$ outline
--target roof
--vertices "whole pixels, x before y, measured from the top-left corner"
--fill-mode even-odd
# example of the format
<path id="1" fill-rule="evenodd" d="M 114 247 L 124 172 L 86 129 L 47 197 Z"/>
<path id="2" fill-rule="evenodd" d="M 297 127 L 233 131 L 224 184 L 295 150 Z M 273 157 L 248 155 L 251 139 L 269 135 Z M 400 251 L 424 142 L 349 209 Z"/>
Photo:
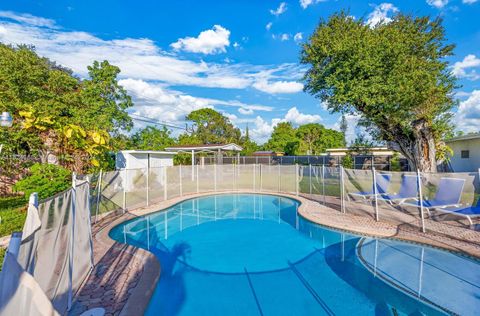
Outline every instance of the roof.
<path id="1" fill-rule="evenodd" d="M 221 150 L 224 151 L 242 151 L 243 149 L 242 147 L 234 143 L 229 143 L 231 144 L 214 144 L 192 145 L 185 145 L 173 146 L 165 148 L 166 151 L 171 152 L 179 152 L 186 151 L 190 152 L 192 151 L 199 152 L 204 152 Z"/>
<path id="2" fill-rule="evenodd" d="M 475 139 L 480 139 L 480 133 L 471 133 L 469 134 L 464 135 L 456 137 L 455 137 L 445 140 L 446 143 L 458 141 L 468 140 Z"/>
<path id="3" fill-rule="evenodd" d="M 118 153 L 127 154 L 155 154 L 170 155 L 174 155 L 177 153 L 173 152 L 164 151 L 146 150 L 123 150 L 118 152 Z"/>

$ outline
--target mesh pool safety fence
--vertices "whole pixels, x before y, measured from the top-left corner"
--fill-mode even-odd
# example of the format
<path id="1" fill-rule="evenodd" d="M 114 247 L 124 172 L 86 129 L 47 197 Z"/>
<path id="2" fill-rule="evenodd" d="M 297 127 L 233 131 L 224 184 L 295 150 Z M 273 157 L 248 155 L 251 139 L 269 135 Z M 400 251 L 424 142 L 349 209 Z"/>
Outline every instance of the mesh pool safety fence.
<path id="1" fill-rule="evenodd" d="M 460 239 L 479 246 L 480 206 L 478 199 L 480 194 L 479 173 L 436 173 L 402 172 L 348 169 L 323 165 L 304 165 L 227 164 L 213 165 L 174 166 L 101 172 L 76 181 L 72 188 L 40 203 L 31 201 L 23 234 L 16 251 L 12 245 L 0 277 L 0 282 L 7 282 L 12 285 L 0 289 L 0 314 L 10 314 L 12 306 L 23 306 L 22 300 L 33 295 L 42 306 L 50 302 L 52 311 L 62 314 L 67 311 L 76 292 L 90 272 L 93 265 L 93 255 L 91 233 L 91 223 L 107 220 L 109 215 L 154 205 L 160 202 L 199 193 L 238 191 L 293 194 L 315 201 L 342 213 L 349 214 L 359 220 L 366 219 L 395 225 L 398 230 L 414 231 L 445 236 L 453 240 Z M 34 304 L 15 314 L 22 315 L 33 315 L 38 307 Z M 15 274 L 17 282 L 10 282 Z M 7 269 L 12 272 L 7 276 Z"/>

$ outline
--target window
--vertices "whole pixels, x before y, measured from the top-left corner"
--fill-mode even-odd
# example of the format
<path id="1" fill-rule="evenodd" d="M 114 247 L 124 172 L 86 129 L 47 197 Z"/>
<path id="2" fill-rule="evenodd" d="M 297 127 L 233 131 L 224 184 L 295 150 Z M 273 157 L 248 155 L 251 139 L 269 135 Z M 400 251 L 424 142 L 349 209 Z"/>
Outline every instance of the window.
<path id="1" fill-rule="evenodd" d="M 461 158 L 464 159 L 468 159 L 469 157 L 469 150 L 462 150 L 461 153 Z"/>

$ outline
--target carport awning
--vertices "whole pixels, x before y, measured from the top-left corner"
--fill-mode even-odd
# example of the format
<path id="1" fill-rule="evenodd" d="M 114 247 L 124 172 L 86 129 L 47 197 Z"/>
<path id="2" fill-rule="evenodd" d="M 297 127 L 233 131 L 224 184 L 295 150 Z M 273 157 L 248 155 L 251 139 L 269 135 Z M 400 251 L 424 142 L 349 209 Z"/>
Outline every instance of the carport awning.
<path id="1" fill-rule="evenodd" d="M 171 152 L 182 152 L 195 153 L 209 152 L 228 151 L 240 152 L 244 149 L 242 147 L 234 143 L 229 144 L 218 144 L 198 145 L 194 145 L 174 146 L 165 148 L 166 151 Z"/>

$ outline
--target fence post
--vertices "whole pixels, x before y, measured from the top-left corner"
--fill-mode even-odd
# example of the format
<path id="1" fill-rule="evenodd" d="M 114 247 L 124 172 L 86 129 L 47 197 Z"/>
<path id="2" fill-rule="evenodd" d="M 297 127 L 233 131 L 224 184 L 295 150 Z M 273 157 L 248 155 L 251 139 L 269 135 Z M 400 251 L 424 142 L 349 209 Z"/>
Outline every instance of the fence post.
<path id="1" fill-rule="evenodd" d="M 422 232 L 425 233 L 424 210 L 423 203 L 422 180 L 421 179 L 421 174 L 418 168 L 417 170 L 417 183 L 419 198 L 420 207 L 421 217 Z"/>
<path id="2" fill-rule="evenodd" d="M 309 164 L 309 193 L 311 196 L 312 192 L 312 166 L 313 165 Z"/>
<path id="3" fill-rule="evenodd" d="M 71 219 L 70 217 L 71 229 L 71 234 L 69 242 L 69 268 L 68 270 L 69 274 L 68 287 L 68 291 L 67 310 L 70 311 L 72 306 L 73 292 L 73 263 L 74 249 L 75 227 L 75 218 L 76 196 L 76 173 L 73 171 L 72 176 L 71 200 L 70 211 Z"/>
<path id="4" fill-rule="evenodd" d="M 199 166 L 197 163 L 196 168 L 196 189 L 198 195 L 199 192 L 199 168 L 198 170 Z"/>
<path id="5" fill-rule="evenodd" d="M 99 174 L 99 178 L 97 182 L 97 188 L 98 186 L 96 201 L 96 206 L 95 223 L 96 223 L 98 219 L 99 207 L 101 197 L 102 181 L 103 173 L 103 169 L 101 169 Z"/>
<path id="6" fill-rule="evenodd" d="M 256 164 L 253 164 L 253 190 L 255 193 L 256 187 Z"/>
<path id="7" fill-rule="evenodd" d="M 378 205 L 378 199 L 377 194 L 378 196 L 378 191 L 376 177 L 376 172 L 375 167 L 372 167 L 373 180 L 374 194 L 374 200 L 375 214 L 375 218 L 377 222 L 379 220 Z"/>
<path id="8" fill-rule="evenodd" d="M 163 172 L 164 188 L 164 200 L 167 200 L 168 195 L 167 180 L 167 166 L 164 166 L 163 168 Z"/>
<path id="9" fill-rule="evenodd" d="M 128 182 L 127 176 L 128 176 L 127 170 L 125 167 L 124 172 L 124 177 L 123 194 L 123 213 L 125 213 L 127 209 L 126 204 L 126 189 Z"/>
<path id="10" fill-rule="evenodd" d="M 295 165 L 295 186 L 296 196 L 300 195 L 299 194 L 299 166 L 297 162 Z"/>
<path id="11" fill-rule="evenodd" d="M 341 212 L 344 213 L 345 213 L 345 209 L 344 192 L 344 170 L 343 166 L 340 166 L 340 189 L 341 207 Z"/>
<path id="12" fill-rule="evenodd" d="M 325 188 L 325 166 L 326 165 L 322 164 L 322 190 L 323 200 L 323 204 L 326 205 Z"/>
<path id="13" fill-rule="evenodd" d="M 215 161 L 214 166 L 214 191 L 217 192 L 217 165 Z"/>
<path id="14" fill-rule="evenodd" d="M 182 166 L 180 163 L 179 168 L 179 173 L 180 189 L 180 196 L 183 196 L 183 187 L 182 172 Z"/>
<path id="15" fill-rule="evenodd" d="M 280 168 L 280 164 L 278 164 L 278 169 L 277 167 L 278 171 L 278 192 L 280 192 L 281 186 L 281 180 L 280 176 L 281 178 Z"/>
<path id="16" fill-rule="evenodd" d="M 149 182 L 150 166 L 148 162 L 148 166 L 146 172 L 146 203 L 148 207 L 150 203 L 149 202 Z"/>

